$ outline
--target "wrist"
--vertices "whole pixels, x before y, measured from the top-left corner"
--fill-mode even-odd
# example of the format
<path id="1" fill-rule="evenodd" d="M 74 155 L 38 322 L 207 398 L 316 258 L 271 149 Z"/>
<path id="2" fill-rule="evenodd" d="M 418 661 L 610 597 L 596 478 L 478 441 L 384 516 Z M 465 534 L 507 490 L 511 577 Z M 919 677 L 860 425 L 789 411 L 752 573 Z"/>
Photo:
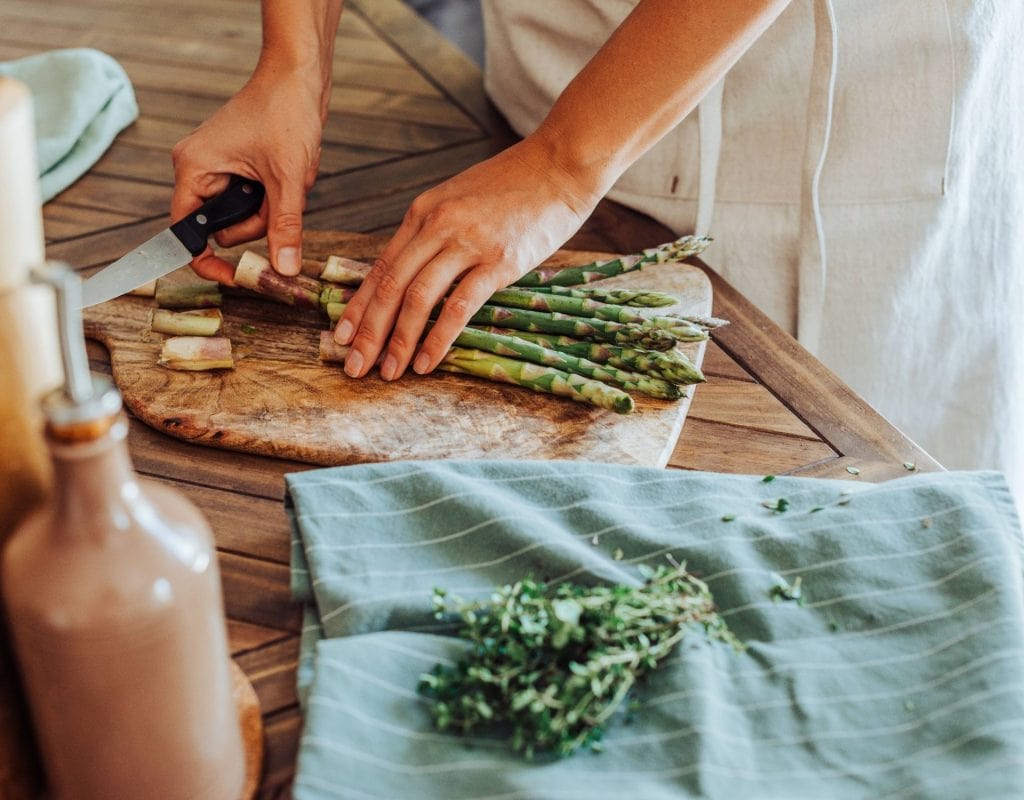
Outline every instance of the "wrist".
<path id="1" fill-rule="evenodd" d="M 583 202 L 594 205 L 605 196 L 625 169 L 615 151 L 590 140 L 577 129 L 561 126 L 548 118 L 523 143 L 529 143 L 543 153 L 545 161 L 568 181 L 574 192 Z"/>

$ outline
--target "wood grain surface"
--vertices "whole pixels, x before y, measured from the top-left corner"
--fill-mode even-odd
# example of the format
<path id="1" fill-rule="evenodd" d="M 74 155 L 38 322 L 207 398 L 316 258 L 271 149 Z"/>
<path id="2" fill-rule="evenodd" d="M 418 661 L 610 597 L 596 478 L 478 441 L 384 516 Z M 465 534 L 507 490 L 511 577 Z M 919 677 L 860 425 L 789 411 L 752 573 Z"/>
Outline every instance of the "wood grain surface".
<path id="1" fill-rule="evenodd" d="M 149 332 L 149 315 L 155 305 L 151 298 L 123 297 L 85 310 L 86 333 L 109 348 L 114 379 L 133 414 L 154 428 L 192 442 L 323 465 L 439 458 L 555 459 L 664 467 L 678 438 L 695 386 L 679 402 L 662 401 L 635 394 L 636 411 L 623 415 L 524 389 L 474 378 L 441 373 L 421 377 L 410 372 L 397 382 L 383 382 L 375 372 L 360 381 L 348 378 L 337 365 L 318 361 L 318 334 L 329 326 L 318 312 L 296 310 L 235 289 L 224 298 L 224 331 L 234 344 L 236 369 L 204 372 L 171 371 L 156 364 L 163 336 Z M 658 313 L 711 314 L 711 286 L 701 269 L 685 264 L 659 264 L 601 282 L 606 286 L 644 287 L 670 293 L 681 299 L 677 306 L 659 309 Z M 323 261 L 331 253 L 370 262 L 387 239 L 340 232 L 306 232 L 303 258 Z M 611 256 L 606 253 L 560 251 L 547 263 L 580 264 Z M 702 361 L 704 342 L 680 346 L 695 363 Z M 229 260 L 237 261 L 241 248 L 225 252 Z M 188 281 L 187 269 L 172 279 Z"/>

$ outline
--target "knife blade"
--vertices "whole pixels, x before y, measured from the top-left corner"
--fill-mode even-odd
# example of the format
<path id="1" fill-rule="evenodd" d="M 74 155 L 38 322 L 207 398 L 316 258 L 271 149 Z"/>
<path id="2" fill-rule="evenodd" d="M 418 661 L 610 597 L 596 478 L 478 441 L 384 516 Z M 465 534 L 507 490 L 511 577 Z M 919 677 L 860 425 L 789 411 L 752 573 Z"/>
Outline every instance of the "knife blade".
<path id="1" fill-rule="evenodd" d="M 221 230 L 244 220 L 257 213 L 262 205 L 265 193 L 263 185 L 257 181 L 233 175 L 229 186 L 223 193 L 208 200 L 199 208 L 110 265 L 85 280 L 82 285 L 82 307 L 92 306 L 119 296 L 188 264 L 206 249 L 208 237 Z"/>

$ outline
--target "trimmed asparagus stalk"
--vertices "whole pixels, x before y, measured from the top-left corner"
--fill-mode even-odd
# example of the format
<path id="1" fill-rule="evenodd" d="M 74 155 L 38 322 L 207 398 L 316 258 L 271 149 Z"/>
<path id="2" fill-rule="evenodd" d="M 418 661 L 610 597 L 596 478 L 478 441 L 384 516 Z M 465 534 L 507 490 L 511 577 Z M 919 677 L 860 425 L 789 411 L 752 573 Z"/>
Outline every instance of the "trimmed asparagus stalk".
<path id="1" fill-rule="evenodd" d="M 595 319 L 587 319 L 556 313 L 549 313 L 520 309 L 512 309 L 486 304 L 470 318 L 470 325 L 492 325 L 529 331 L 561 334 L 620 344 L 634 345 L 653 350 L 667 350 L 673 348 L 676 340 L 668 331 L 642 326 Z"/>
<path id="2" fill-rule="evenodd" d="M 578 402 L 587 403 L 621 413 L 630 413 L 635 407 L 633 400 L 626 392 L 598 381 L 550 367 L 543 366 L 473 349 L 453 347 L 437 368 L 443 371 L 472 375 L 494 381 L 522 386 L 539 392 L 568 397 Z M 326 362 L 343 363 L 351 347 L 335 343 L 331 331 L 322 331 L 320 335 L 319 358 Z"/>
<path id="3" fill-rule="evenodd" d="M 155 296 L 157 280 L 153 280 L 126 293 L 131 296 L 153 297 Z"/>
<path id="4" fill-rule="evenodd" d="M 524 287 L 530 287 L 554 285 L 567 286 L 588 283 L 639 269 L 647 264 L 675 262 L 703 252 L 712 240 L 708 237 L 686 236 L 675 241 L 646 250 L 641 253 L 601 262 L 597 262 L 573 267 L 539 267 L 520 278 L 514 285 Z"/>
<path id="5" fill-rule="evenodd" d="M 630 413 L 635 407 L 632 397 L 622 390 L 588 378 L 551 367 L 539 365 L 477 350 L 455 347 L 444 358 L 438 368 L 444 371 L 468 374 L 494 381 L 521 386 L 539 392 L 567 397 L 577 402 L 586 403 L 622 414 Z"/>
<path id="6" fill-rule="evenodd" d="M 230 340 L 224 337 L 179 336 L 167 339 L 163 343 L 158 363 L 163 366 L 170 369 L 192 371 L 202 371 L 218 369 L 230 369 L 234 367 Z"/>
<path id="7" fill-rule="evenodd" d="M 275 271 L 267 259 L 251 251 L 245 251 L 240 259 L 235 271 L 234 280 L 237 285 L 274 299 L 285 304 L 303 308 L 320 309 L 320 295 L 324 285 L 318 280 L 302 274 L 290 277 L 281 275 Z"/>
<path id="8" fill-rule="evenodd" d="M 604 366 L 588 360 L 541 346 L 517 337 L 499 334 L 472 328 L 465 328 L 454 341 L 458 346 L 486 351 L 498 355 L 522 359 L 533 363 L 552 367 L 651 396 L 659 399 L 676 400 L 682 396 L 682 391 L 674 384 L 660 379 L 622 370 L 612 366 Z"/>
<path id="9" fill-rule="evenodd" d="M 222 296 L 217 283 L 212 281 L 207 281 L 191 284 L 176 284 L 158 279 L 155 290 L 154 297 L 158 307 L 168 309 L 190 309 L 220 307 L 222 303 Z"/>
<path id="10" fill-rule="evenodd" d="M 690 384 L 704 382 L 705 378 L 701 371 L 682 353 L 676 350 L 661 352 L 646 351 L 608 344 L 586 342 L 572 337 L 526 332 L 502 328 L 488 327 L 482 329 L 496 334 L 511 335 L 540 345 L 546 348 L 582 358 L 601 364 L 607 364 L 632 372 L 640 373 L 676 384 Z"/>
<path id="11" fill-rule="evenodd" d="M 207 337 L 216 335 L 220 332 L 223 322 L 223 317 L 220 309 L 205 309 L 177 312 L 165 309 L 156 309 L 151 312 L 150 319 L 150 327 L 153 332 L 176 336 L 192 336 Z"/>
<path id="12" fill-rule="evenodd" d="M 346 258 L 332 255 L 328 259 L 319 277 L 323 280 L 345 285 L 358 286 L 363 281 L 370 270 L 372 265 Z"/>
<path id="13" fill-rule="evenodd" d="M 649 308 L 671 306 L 678 303 L 679 299 L 669 294 L 653 290 L 641 289 L 613 288 L 606 288 L 599 285 L 593 286 L 542 286 L 532 287 L 530 291 L 587 299 L 615 305 L 622 305 L 634 307 L 645 307 Z"/>

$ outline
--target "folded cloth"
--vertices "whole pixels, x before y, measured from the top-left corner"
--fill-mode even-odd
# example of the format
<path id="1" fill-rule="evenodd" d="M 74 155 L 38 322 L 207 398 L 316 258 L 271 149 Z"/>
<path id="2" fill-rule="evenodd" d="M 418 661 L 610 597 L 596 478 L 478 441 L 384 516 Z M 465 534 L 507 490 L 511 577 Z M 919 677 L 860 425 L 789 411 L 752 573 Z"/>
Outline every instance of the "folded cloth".
<path id="1" fill-rule="evenodd" d="M 657 798 L 1019 798 L 1024 795 L 1024 599 L 1021 532 L 1009 491 L 998 473 L 931 473 L 875 485 L 844 481 L 716 475 L 575 463 L 438 462 L 380 464 L 312 471 L 286 477 L 294 529 L 293 588 L 309 605 L 300 680 L 310 680 L 294 795 L 297 800 L 328 798 L 566 799 Z M 467 645 L 432 617 L 431 590 L 440 585 L 468 599 L 486 597 L 494 586 L 528 575 L 556 581 L 638 583 L 638 564 L 661 564 L 669 554 L 705 577 L 729 626 L 748 645 L 742 653 L 692 635 L 645 681 L 631 725 L 613 717 L 601 753 L 526 762 L 495 735 L 466 738 L 433 730 L 429 702 L 416 694 L 417 677 L 440 661 L 457 659 Z M 803 604 L 778 599 L 771 587 L 802 579 Z"/>
<path id="2" fill-rule="evenodd" d="M 42 199 L 47 201 L 69 186 L 86 172 L 106 151 L 118 133 L 138 118 L 138 109 L 130 80 L 121 65 L 108 55 L 94 49 L 80 48 L 48 52 L 0 64 L 0 74 L 19 80 L 28 85 L 33 96 Z"/>

